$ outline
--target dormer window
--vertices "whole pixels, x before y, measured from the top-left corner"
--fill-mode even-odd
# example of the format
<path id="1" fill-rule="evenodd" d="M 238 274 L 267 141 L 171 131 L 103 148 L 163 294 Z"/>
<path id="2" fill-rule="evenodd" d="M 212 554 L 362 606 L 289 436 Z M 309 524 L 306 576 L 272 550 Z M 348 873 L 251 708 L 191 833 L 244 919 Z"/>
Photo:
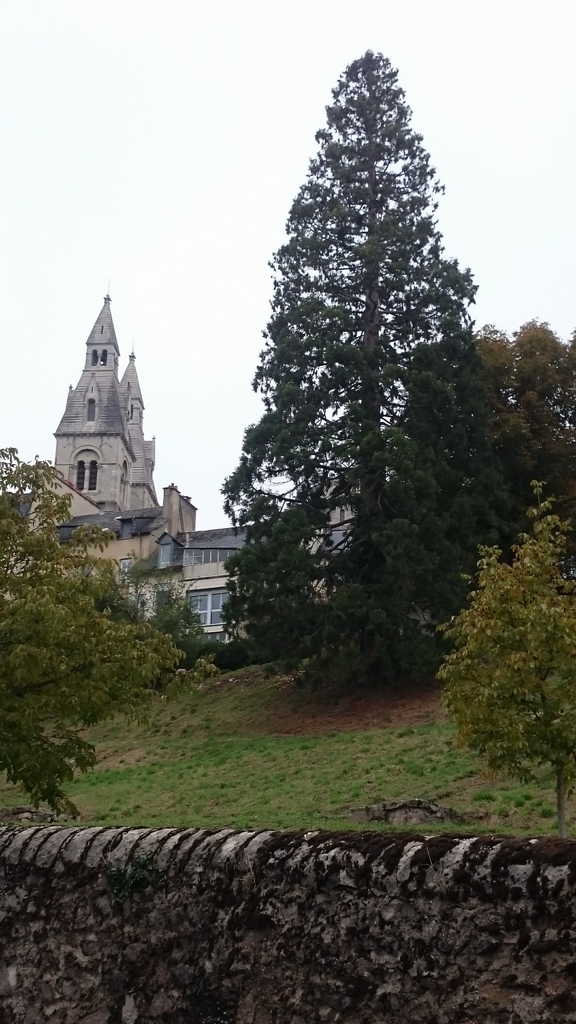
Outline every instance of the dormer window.
<path id="1" fill-rule="evenodd" d="M 127 539 L 133 536 L 134 523 L 134 519 L 122 519 L 120 523 L 120 539 Z"/>
<path id="2" fill-rule="evenodd" d="M 96 403 L 94 399 L 89 399 L 87 405 L 87 420 L 91 422 L 91 421 L 95 421 Z"/>
<path id="3" fill-rule="evenodd" d="M 166 567 L 172 563 L 172 541 L 169 539 L 165 539 L 159 546 L 159 552 L 158 561 L 159 567 Z"/>
<path id="4" fill-rule="evenodd" d="M 93 366 L 98 364 L 98 358 L 99 360 L 98 351 L 94 349 L 92 352 L 92 364 Z"/>
<path id="5" fill-rule="evenodd" d="M 107 365 L 107 359 L 108 355 L 107 350 L 103 350 L 101 354 L 100 363 L 103 367 Z"/>

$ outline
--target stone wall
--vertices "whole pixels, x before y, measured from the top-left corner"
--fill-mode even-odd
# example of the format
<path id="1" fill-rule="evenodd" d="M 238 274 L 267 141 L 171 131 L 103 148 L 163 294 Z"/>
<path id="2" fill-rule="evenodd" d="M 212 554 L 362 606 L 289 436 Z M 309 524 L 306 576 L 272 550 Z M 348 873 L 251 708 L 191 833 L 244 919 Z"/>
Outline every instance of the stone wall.
<path id="1" fill-rule="evenodd" d="M 218 1024 L 319 1024 L 325 1022 L 356 1024 L 514 1024 L 576 1021 L 576 843 L 554 840 L 407 836 L 376 833 L 285 833 L 156 829 L 66 828 L 55 826 L 0 829 L 0 1024 Z"/>

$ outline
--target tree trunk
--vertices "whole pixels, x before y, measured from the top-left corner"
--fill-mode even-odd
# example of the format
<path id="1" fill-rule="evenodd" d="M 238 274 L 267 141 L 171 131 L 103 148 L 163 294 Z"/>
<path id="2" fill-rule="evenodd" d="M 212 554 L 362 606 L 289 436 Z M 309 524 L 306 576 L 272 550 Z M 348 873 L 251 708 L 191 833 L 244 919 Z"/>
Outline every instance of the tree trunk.
<path id="1" fill-rule="evenodd" d="M 565 794 L 565 781 L 564 776 L 565 770 L 565 766 L 563 765 L 557 768 L 556 783 L 556 801 L 557 813 L 558 833 L 561 838 L 567 838 L 565 806 L 566 801 Z"/>

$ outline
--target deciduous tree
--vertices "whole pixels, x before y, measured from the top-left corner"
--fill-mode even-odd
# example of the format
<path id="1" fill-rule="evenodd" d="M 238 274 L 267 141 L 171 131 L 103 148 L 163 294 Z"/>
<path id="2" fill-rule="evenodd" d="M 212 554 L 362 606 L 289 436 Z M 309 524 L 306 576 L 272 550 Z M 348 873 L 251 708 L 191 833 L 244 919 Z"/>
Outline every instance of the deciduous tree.
<path id="1" fill-rule="evenodd" d="M 180 667 L 186 670 L 193 670 L 199 658 L 206 654 L 207 642 L 207 636 L 201 624 L 198 614 L 191 609 L 186 597 L 172 588 L 164 590 L 160 589 L 156 591 L 156 608 L 154 613 L 148 621 L 153 628 L 170 637 L 180 653 Z"/>
<path id="2" fill-rule="evenodd" d="M 447 684 L 443 697 L 457 724 L 461 742 L 483 755 L 492 769 L 505 771 L 523 780 L 532 779 L 536 766 L 552 766 L 556 779 L 558 828 L 561 836 L 566 836 L 565 805 L 566 793 L 573 788 L 576 777 L 576 583 L 563 572 L 567 523 L 550 512 L 550 500 L 527 512 L 533 529 L 520 537 L 513 549 L 513 564 L 501 560 L 501 551 L 495 547 L 481 549 L 478 580 L 468 605 L 443 630 L 455 647 L 442 664 L 439 675 Z"/>
<path id="3" fill-rule="evenodd" d="M 493 417 L 493 438 L 495 451 L 500 460 L 510 496 L 510 540 L 527 527 L 525 511 L 531 502 L 531 480 L 545 479 L 549 492 L 556 495 L 558 512 L 576 525 L 576 339 L 564 344 L 545 322 L 529 321 L 511 337 L 489 326 L 478 333 L 478 344 L 484 367 L 484 377 Z M 574 538 L 569 538 L 570 549 L 574 547 Z"/>
<path id="4" fill-rule="evenodd" d="M 90 547 L 105 548 L 106 536 L 96 528 L 82 527 L 62 546 L 57 539 L 57 526 L 69 518 L 69 500 L 56 490 L 55 471 L 42 461 L 29 465 L 20 461 L 14 449 L 0 451 L 0 768 L 11 782 L 21 785 L 36 804 L 42 799 L 55 809 L 71 806 L 63 788 L 76 771 L 84 771 L 95 764 L 95 750 L 82 734 L 83 728 L 119 713 L 138 718 L 146 707 L 155 678 L 178 664 L 178 653 L 171 640 L 145 625 L 116 621 L 106 612 L 98 611 L 96 605 L 112 589 L 114 570 L 113 564 L 89 554 Z"/>
<path id="5" fill-rule="evenodd" d="M 127 570 L 116 575 L 111 588 L 98 603 L 98 607 L 116 620 L 135 623 L 146 622 L 149 626 L 170 637 L 180 653 L 180 667 L 188 671 L 193 670 L 199 657 L 207 654 L 207 636 L 202 627 L 198 614 L 192 610 L 180 587 L 157 566 L 157 552 L 150 556 L 137 561 Z"/>

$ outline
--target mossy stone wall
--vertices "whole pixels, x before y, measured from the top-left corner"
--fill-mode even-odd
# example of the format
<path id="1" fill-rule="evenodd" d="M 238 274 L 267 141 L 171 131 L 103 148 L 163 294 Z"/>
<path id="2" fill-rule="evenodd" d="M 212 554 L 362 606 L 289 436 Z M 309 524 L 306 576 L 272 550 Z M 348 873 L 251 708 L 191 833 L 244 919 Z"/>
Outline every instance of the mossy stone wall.
<path id="1" fill-rule="evenodd" d="M 41 826 L 0 829 L 0 1024 L 275 1024 L 454 1024 L 520 1024 L 576 1021 L 576 843 L 549 839 L 531 840 L 369 833 L 293 833 Z"/>

